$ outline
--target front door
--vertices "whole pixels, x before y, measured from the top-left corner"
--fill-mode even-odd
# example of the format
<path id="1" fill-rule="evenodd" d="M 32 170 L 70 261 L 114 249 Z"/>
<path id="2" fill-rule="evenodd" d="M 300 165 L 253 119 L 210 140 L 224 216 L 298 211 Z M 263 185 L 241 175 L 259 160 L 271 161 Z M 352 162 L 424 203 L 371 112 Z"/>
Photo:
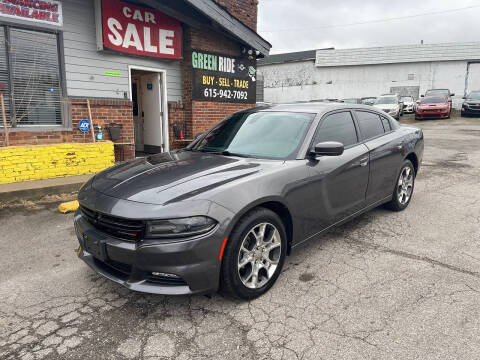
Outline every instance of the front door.
<path id="1" fill-rule="evenodd" d="M 312 145 L 329 141 L 334 141 L 342 143 L 346 149 L 341 156 L 323 156 L 311 161 L 310 166 L 312 176 L 310 180 L 312 195 L 314 199 L 313 213 L 316 220 L 312 226 L 314 230 L 312 235 L 362 209 L 365 205 L 365 196 L 368 184 L 369 168 L 368 148 L 363 144 L 359 144 L 359 139 L 352 115 L 350 111 L 342 111 L 326 115 L 319 126 Z"/>
<path id="2" fill-rule="evenodd" d="M 148 153 L 158 153 L 162 152 L 164 147 L 163 140 L 163 120 L 162 97 L 162 86 L 160 73 L 148 73 L 140 77 L 141 96 L 141 100 L 143 116 L 143 129 L 144 151 Z"/>

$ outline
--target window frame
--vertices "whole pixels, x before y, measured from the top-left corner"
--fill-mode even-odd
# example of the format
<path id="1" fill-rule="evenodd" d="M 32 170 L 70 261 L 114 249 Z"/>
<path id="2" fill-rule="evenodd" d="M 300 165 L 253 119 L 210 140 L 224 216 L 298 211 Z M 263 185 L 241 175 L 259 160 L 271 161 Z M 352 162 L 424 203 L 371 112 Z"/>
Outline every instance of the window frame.
<path id="1" fill-rule="evenodd" d="M 353 113 L 352 109 L 346 108 L 348 109 L 339 109 L 328 112 L 322 115 L 322 116 L 318 123 L 311 139 L 309 147 L 308 146 L 308 151 L 311 151 L 316 144 L 314 143 L 316 136 L 320 130 L 322 126 L 325 121 L 325 119 L 331 115 L 339 113 L 346 112 L 350 113 L 355 130 L 357 138 L 357 142 L 343 148 L 346 150 L 362 144 L 362 139 L 360 133 L 359 128 Z"/>
<path id="2" fill-rule="evenodd" d="M 5 40 L 10 44 L 10 32 L 12 28 L 17 29 L 40 32 L 52 34 L 56 35 L 56 41 L 59 71 L 59 83 L 61 118 L 61 124 L 54 124 L 50 125 L 46 124 L 32 125 L 19 125 L 11 123 L 12 113 L 15 117 L 16 111 L 12 95 L 13 74 L 11 70 L 12 54 L 7 47 L 7 57 L 8 87 L 10 106 L 11 110 L 10 119 L 7 119 L 9 132 L 34 132 L 57 131 L 68 131 L 72 130 L 71 107 L 68 100 L 66 81 L 66 75 L 64 49 L 64 39 L 62 30 L 45 27 L 41 27 L 1 20 L 0 24 L 5 30 Z M 3 125 L 0 121 L 0 128 L 3 129 Z"/>

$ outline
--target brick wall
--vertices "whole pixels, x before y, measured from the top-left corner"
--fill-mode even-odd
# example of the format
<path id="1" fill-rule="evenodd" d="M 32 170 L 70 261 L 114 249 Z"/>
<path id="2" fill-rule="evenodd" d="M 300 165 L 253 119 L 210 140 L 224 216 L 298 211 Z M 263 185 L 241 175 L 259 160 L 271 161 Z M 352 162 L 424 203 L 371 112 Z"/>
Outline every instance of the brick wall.
<path id="1" fill-rule="evenodd" d="M 235 17 L 247 26 L 256 31 L 257 25 L 257 14 L 258 0 L 213 0 L 218 4 L 229 12 L 233 16 Z"/>
<path id="2" fill-rule="evenodd" d="M 32 145 L 4 147 L 0 148 L 0 184 L 68 176 L 72 175 L 91 174 L 98 172 L 113 165 L 114 163 L 113 144 L 108 141 L 94 143 L 71 143 L 48 145 Z"/>
<path id="3" fill-rule="evenodd" d="M 127 100 L 101 100 L 91 99 L 90 104 L 94 126 L 101 126 L 105 140 L 111 140 L 110 135 L 106 127 L 113 123 L 122 125 L 119 139 L 114 142 L 119 143 L 123 143 L 134 144 L 133 113 L 132 102 Z M 84 138 L 83 133 L 78 130 L 78 124 L 81 119 L 88 119 L 88 109 L 86 99 L 72 99 L 72 124 L 73 126 L 72 141 L 77 142 L 83 142 Z M 123 145 L 119 146 L 115 146 L 115 150 L 116 160 L 129 159 L 134 157 L 134 149 L 133 145 Z M 91 143 L 91 135 L 86 133 L 85 140 Z"/>
<path id="4" fill-rule="evenodd" d="M 15 146 L 44 144 L 73 143 L 93 142 L 90 133 L 84 135 L 78 128 L 78 124 L 81 119 L 89 119 L 86 99 L 71 99 L 72 125 L 72 131 L 57 131 L 53 130 L 39 131 L 22 131 L 18 127 L 14 131 L 10 130 L 9 137 L 10 145 Z M 133 114 L 131 101 L 121 100 L 100 100 L 92 99 L 90 102 L 92 114 L 95 125 L 101 125 L 105 140 L 111 140 L 105 126 L 112 123 L 118 123 L 122 124 L 121 138 L 117 142 L 134 143 L 133 122 Z M 125 146 L 124 151 L 126 159 L 133 157 L 133 146 Z M 0 147 L 4 145 L 4 136 L 3 131 L 0 134 Z M 116 146 L 116 159 L 120 160 L 120 147 Z"/>

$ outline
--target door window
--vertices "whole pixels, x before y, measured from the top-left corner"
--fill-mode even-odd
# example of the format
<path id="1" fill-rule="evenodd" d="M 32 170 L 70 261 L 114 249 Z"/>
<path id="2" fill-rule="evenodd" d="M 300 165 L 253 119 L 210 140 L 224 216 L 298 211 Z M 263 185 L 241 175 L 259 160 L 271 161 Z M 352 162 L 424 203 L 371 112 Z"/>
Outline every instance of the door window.
<path id="1" fill-rule="evenodd" d="M 329 115 L 325 118 L 317 132 L 314 139 L 314 145 L 322 142 L 333 141 L 342 143 L 346 147 L 350 146 L 358 142 L 358 138 L 352 116 L 348 110 L 344 112 L 340 112 Z"/>
<path id="2" fill-rule="evenodd" d="M 369 112 L 363 111 L 357 111 L 356 113 L 361 133 L 365 139 L 373 138 L 378 136 L 384 134 L 385 131 L 382 122 L 381 117 L 377 114 Z"/>
<path id="3" fill-rule="evenodd" d="M 382 117 L 382 121 L 384 128 L 385 132 L 388 132 L 392 130 L 391 128 L 390 121 L 386 118 Z"/>

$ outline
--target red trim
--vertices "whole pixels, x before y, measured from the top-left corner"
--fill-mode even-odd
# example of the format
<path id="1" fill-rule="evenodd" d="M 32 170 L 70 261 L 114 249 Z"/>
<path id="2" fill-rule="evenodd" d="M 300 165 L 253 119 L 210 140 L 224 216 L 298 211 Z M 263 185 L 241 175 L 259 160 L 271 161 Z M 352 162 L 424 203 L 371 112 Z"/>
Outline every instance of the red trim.
<path id="1" fill-rule="evenodd" d="M 225 238 L 223 241 L 220 251 L 219 256 L 219 261 L 222 261 L 224 251 L 228 238 Z"/>

